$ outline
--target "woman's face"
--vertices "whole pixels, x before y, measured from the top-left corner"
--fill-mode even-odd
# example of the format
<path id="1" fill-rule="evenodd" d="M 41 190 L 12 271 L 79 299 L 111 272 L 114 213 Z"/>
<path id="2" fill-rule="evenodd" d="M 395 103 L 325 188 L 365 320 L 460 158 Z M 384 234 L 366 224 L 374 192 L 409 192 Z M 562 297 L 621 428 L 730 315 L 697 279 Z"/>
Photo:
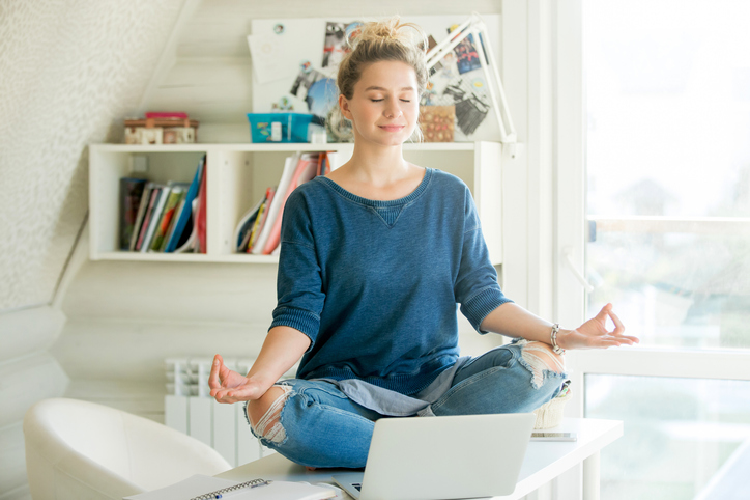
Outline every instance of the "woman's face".
<path id="1" fill-rule="evenodd" d="M 338 99 L 344 116 L 351 120 L 356 141 L 362 141 L 391 146 L 400 145 L 410 137 L 415 128 L 419 113 L 419 103 L 416 78 L 413 68 L 409 64 L 398 61 L 377 61 L 366 66 L 360 78 L 354 86 L 352 100 L 347 100 L 342 94 Z"/>

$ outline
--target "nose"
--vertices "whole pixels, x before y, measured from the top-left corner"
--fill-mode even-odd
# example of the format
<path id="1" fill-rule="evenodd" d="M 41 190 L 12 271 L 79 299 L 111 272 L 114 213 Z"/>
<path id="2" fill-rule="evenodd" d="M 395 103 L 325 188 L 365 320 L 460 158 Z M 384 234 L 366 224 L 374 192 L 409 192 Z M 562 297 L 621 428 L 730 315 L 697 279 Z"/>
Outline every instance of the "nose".
<path id="1" fill-rule="evenodd" d="M 400 117 L 403 113 L 400 106 L 399 107 L 398 101 L 391 100 L 388 104 L 384 110 L 384 116 L 389 119 L 394 119 Z"/>

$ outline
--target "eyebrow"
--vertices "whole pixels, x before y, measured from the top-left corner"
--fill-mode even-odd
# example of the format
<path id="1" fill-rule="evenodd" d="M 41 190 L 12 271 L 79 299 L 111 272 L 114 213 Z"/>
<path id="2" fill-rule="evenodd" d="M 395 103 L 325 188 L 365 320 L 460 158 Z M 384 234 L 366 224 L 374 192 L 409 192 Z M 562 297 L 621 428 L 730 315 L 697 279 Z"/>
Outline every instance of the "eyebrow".
<path id="1" fill-rule="evenodd" d="M 387 91 L 387 89 L 379 86 L 371 86 L 367 88 L 364 90 L 366 91 L 374 90 Z M 408 87 L 403 87 L 399 90 L 405 91 L 406 90 L 414 90 L 414 88 L 410 86 L 406 86 Z"/>

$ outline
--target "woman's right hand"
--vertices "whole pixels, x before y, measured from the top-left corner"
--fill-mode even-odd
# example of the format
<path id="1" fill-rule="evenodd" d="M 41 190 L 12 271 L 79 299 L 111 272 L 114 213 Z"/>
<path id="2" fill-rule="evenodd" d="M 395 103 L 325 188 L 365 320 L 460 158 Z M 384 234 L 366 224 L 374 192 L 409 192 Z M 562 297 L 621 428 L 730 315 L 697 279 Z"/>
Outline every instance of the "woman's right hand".
<path id="1" fill-rule="evenodd" d="M 219 403 L 226 404 L 231 404 L 240 401 L 244 401 L 258 399 L 267 391 L 268 387 L 260 383 L 257 379 L 243 376 L 239 373 L 230 369 L 224 364 L 222 356 L 217 354 L 214 357 L 208 381 L 211 396 L 215 398 Z"/>

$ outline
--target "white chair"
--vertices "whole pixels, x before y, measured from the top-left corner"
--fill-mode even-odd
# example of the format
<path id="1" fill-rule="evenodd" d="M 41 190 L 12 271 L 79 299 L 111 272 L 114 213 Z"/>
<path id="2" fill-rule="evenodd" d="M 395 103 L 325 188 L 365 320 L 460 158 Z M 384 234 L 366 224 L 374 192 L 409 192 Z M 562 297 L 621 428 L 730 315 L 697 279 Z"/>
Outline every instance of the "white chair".
<path id="1" fill-rule="evenodd" d="M 80 400 L 61 398 L 41 400 L 30 408 L 25 416 L 23 425 L 29 486 L 33 500 L 96 499 L 117 499 L 166 486 L 197 473 L 212 475 L 231 469 L 230 465 L 219 453 L 203 443 L 162 424 L 115 409 Z"/>

